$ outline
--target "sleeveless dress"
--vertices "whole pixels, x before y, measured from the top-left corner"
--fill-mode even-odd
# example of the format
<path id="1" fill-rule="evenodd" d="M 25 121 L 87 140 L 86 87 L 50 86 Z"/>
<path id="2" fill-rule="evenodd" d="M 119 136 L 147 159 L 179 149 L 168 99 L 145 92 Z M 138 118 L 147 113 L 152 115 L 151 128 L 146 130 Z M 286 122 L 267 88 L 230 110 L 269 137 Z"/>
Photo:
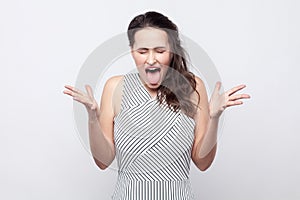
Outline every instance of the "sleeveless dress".
<path id="1" fill-rule="evenodd" d="M 156 98 L 152 98 L 140 79 L 139 73 L 124 74 L 123 91 L 120 113 L 114 119 L 114 138 L 116 150 L 116 157 L 118 165 L 118 176 L 116 185 L 112 197 L 113 200 L 193 200 L 195 199 L 189 178 L 191 155 L 191 150 L 194 138 L 194 128 L 195 124 L 194 120 L 181 112 L 175 112 L 168 108 L 166 103 L 160 104 Z"/>

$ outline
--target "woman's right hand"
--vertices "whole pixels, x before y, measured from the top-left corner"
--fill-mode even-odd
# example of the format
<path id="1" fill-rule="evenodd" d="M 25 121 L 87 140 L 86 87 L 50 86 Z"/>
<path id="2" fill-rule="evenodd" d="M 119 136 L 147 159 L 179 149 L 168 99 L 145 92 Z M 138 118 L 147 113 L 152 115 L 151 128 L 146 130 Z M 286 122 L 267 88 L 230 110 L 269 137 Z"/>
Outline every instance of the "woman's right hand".
<path id="1" fill-rule="evenodd" d="M 99 107 L 96 100 L 95 100 L 91 86 L 87 85 L 85 85 L 85 86 L 87 93 L 85 93 L 74 87 L 69 85 L 65 85 L 65 88 L 68 90 L 64 90 L 63 93 L 73 97 L 73 100 L 75 100 L 83 104 L 86 108 L 89 115 L 89 118 L 93 120 L 98 119 L 99 115 Z"/>

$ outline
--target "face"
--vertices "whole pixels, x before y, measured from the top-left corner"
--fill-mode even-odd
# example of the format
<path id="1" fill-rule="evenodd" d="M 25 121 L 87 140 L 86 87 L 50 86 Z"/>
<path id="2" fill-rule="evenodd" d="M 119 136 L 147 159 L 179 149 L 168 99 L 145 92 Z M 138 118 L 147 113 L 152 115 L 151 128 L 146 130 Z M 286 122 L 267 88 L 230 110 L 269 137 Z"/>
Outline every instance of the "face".
<path id="1" fill-rule="evenodd" d="M 134 60 L 143 83 L 148 89 L 153 90 L 158 88 L 162 82 L 167 72 L 171 59 L 172 54 L 171 54 L 168 40 L 168 36 L 166 32 L 162 30 L 154 28 L 149 27 L 141 29 L 135 33 L 134 37 L 135 41 L 131 51 Z"/>

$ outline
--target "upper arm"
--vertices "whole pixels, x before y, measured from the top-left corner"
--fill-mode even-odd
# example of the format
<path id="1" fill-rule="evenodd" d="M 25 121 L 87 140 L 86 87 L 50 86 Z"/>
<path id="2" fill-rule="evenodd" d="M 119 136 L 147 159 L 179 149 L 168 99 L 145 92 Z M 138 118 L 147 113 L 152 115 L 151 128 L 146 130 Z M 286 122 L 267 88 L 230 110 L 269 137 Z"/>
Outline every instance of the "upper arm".
<path id="1" fill-rule="evenodd" d="M 196 94 L 195 92 L 192 98 L 197 104 L 197 111 L 195 116 L 194 117 L 195 123 L 194 136 L 194 143 L 192 151 L 192 156 L 194 163 L 196 158 L 197 152 L 199 152 L 200 144 L 204 137 L 205 131 L 206 133 L 209 117 L 209 107 L 208 98 L 204 82 L 199 78 L 200 77 L 195 76 L 196 82 L 196 89 L 200 97 L 200 102 L 196 101 Z"/>
<path id="2" fill-rule="evenodd" d="M 114 118 L 116 114 L 116 108 L 120 106 L 116 105 L 120 103 L 118 99 L 120 85 L 121 79 L 122 81 L 123 76 L 114 76 L 110 78 L 109 78 L 105 84 L 102 94 L 100 104 L 100 116 L 99 121 L 100 119 L 100 125 L 104 135 L 109 142 L 110 142 L 112 150 L 114 151 L 114 144 L 113 131 L 114 133 L 113 124 Z"/>

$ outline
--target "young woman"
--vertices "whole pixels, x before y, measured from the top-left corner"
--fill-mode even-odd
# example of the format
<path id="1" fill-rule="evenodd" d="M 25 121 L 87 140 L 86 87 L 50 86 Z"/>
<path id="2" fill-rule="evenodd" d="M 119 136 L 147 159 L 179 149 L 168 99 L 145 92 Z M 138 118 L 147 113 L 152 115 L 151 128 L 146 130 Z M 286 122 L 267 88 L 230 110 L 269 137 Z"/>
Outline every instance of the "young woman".
<path id="1" fill-rule="evenodd" d="M 250 98 L 249 94 L 236 94 L 238 90 L 244 89 L 245 85 L 236 86 L 222 94 L 219 94 L 221 83 L 217 82 L 209 102 L 203 81 L 188 70 L 185 52 L 180 43 L 177 26 L 165 16 L 156 12 L 149 12 L 136 16 L 130 23 L 127 31 L 132 55 L 138 72 L 112 77 L 105 84 L 99 108 L 90 86 L 86 84 L 86 93 L 75 88 L 67 85 L 64 93 L 71 96 L 86 107 L 88 114 L 90 148 L 96 164 L 102 169 L 106 169 L 116 157 L 118 162 L 118 181 L 112 199 L 173 199 L 195 199 L 189 180 L 190 160 L 202 171 L 206 170 L 213 162 L 216 152 L 217 134 L 219 118 L 225 108 L 242 104 L 242 99 Z"/>

